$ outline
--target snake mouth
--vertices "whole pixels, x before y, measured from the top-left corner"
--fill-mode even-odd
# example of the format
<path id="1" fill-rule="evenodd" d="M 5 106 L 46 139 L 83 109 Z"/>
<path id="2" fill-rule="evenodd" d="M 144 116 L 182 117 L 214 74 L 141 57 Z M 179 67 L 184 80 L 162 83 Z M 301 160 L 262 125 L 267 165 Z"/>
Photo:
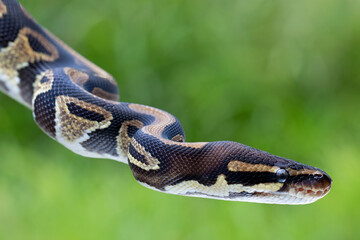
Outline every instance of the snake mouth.
<path id="1" fill-rule="evenodd" d="M 309 204 L 314 202 L 322 198 L 327 194 L 328 194 L 331 188 L 332 182 L 331 178 L 325 173 L 321 178 L 317 177 L 308 177 L 310 178 L 301 182 L 293 183 L 286 183 L 283 188 L 278 191 L 274 192 L 258 192 L 248 193 L 242 192 L 244 193 L 233 195 L 239 197 L 246 197 L 248 202 L 259 202 L 273 204 L 279 204 L 296 205 Z"/>

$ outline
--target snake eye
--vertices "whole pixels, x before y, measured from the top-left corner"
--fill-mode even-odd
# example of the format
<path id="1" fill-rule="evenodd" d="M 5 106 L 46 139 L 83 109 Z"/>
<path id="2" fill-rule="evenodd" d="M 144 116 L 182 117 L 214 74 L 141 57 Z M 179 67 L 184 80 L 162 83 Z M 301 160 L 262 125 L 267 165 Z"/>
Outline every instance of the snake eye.
<path id="1" fill-rule="evenodd" d="M 278 182 L 282 183 L 286 181 L 289 175 L 288 171 L 284 169 L 279 169 L 276 171 L 276 175 Z"/>

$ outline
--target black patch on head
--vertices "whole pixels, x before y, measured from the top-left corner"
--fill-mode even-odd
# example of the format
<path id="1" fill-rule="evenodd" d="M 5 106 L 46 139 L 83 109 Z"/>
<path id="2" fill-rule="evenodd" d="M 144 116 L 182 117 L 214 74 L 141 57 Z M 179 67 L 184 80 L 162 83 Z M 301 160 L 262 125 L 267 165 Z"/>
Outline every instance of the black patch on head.
<path id="1" fill-rule="evenodd" d="M 225 175 L 226 175 L 226 179 L 229 185 L 230 184 L 241 184 L 245 186 L 249 186 L 258 184 L 263 183 L 276 183 L 278 182 L 275 174 L 274 173 L 266 172 L 232 172 L 228 171 Z"/>
<path id="2" fill-rule="evenodd" d="M 34 51 L 39 53 L 43 53 L 47 55 L 51 55 L 52 54 L 48 51 L 47 50 L 39 41 L 39 40 L 30 34 L 28 34 L 27 37 L 29 41 L 29 43 L 31 47 L 33 50 Z"/>
<path id="3" fill-rule="evenodd" d="M 307 174 L 303 175 L 292 176 L 288 178 L 288 182 L 292 184 L 296 184 L 300 183 L 304 185 L 311 186 L 315 181 L 312 175 L 305 175 Z"/>
<path id="4" fill-rule="evenodd" d="M 104 120 L 105 120 L 104 116 L 100 114 L 83 108 L 73 103 L 67 103 L 67 107 L 68 107 L 70 113 L 77 116 L 91 121 L 95 121 L 100 122 Z"/>

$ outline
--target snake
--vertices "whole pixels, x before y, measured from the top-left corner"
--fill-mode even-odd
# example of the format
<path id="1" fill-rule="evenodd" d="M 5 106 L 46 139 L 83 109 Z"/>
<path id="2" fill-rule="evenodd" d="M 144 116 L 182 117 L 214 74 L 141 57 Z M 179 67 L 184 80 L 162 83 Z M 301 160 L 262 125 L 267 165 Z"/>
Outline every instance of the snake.
<path id="1" fill-rule="evenodd" d="M 184 129 L 177 118 L 165 111 L 146 105 L 118 101 L 119 97 L 117 83 L 111 75 L 82 56 L 36 22 L 32 16 L 15 0 L 0 0 L 0 90 L 7 95 L 31 109 L 35 122 L 46 134 L 73 152 L 85 157 L 111 159 L 128 164 L 136 181 L 148 188 L 161 192 L 185 196 L 237 201 L 277 204 L 291 204 L 295 205 L 312 203 L 325 196 L 330 190 L 332 183 L 330 176 L 321 169 L 300 163 L 281 157 L 232 141 L 202 142 L 186 142 Z"/>

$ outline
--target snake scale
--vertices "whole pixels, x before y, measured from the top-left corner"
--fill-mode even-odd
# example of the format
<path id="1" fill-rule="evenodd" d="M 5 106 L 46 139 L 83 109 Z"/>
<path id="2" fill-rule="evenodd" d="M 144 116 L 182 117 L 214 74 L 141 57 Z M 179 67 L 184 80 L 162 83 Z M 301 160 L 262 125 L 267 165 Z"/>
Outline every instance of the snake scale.
<path id="1" fill-rule="evenodd" d="M 164 111 L 148 106 L 118 101 L 118 87 L 112 76 L 80 55 L 38 24 L 16 0 L 0 0 L 0 90 L 31 109 L 36 123 L 48 135 L 72 151 L 85 157 L 113 159 L 128 164 L 136 180 L 146 187 L 162 192 L 181 195 L 227 200 L 281 204 L 304 204 L 313 202 L 323 197 L 330 191 L 332 179 L 322 170 L 284 158 L 231 141 L 185 143 L 185 134 L 180 122 L 172 115 Z"/>

